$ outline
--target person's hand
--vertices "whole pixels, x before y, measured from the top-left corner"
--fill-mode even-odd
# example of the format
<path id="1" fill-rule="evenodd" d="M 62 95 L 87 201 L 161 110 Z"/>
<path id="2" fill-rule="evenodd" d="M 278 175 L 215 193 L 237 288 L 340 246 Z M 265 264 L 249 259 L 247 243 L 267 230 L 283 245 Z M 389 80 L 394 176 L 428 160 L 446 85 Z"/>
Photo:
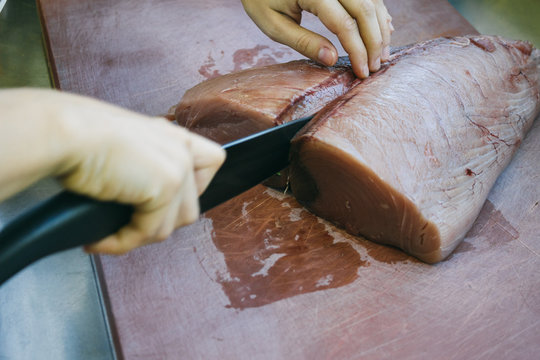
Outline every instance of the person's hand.
<path id="1" fill-rule="evenodd" d="M 220 146 L 183 128 L 173 125 L 162 118 L 150 118 L 89 99 L 77 99 L 80 104 L 70 116 L 78 117 L 70 132 L 76 136 L 78 143 L 59 176 L 65 188 L 102 200 L 111 200 L 135 205 L 135 212 L 130 224 L 98 243 L 87 247 L 86 251 L 116 254 L 120 254 L 147 243 L 166 239 L 175 228 L 194 222 L 199 216 L 198 196 L 204 191 L 215 173 L 224 161 L 224 152 Z M 85 115 L 79 115 L 82 110 Z"/>
<path id="2" fill-rule="evenodd" d="M 172 124 L 162 118 L 152 118 L 92 99 L 53 91 L 33 90 L 15 90 L 15 98 L 25 109 L 25 114 L 19 114 L 20 123 L 27 122 L 26 130 L 35 129 L 26 133 L 32 143 L 31 147 L 41 154 L 28 154 L 29 163 L 38 156 L 40 163 L 52 163 L 41 168 L 35 178 L 51 175 L 56 176 L 67 189 L 104 201 L 110 200 L 135 205 L 135 210 L 131 223 L 112 235 L 95 244 L 86 247 L 86 251 L 113 254 L 122 254 L 139 246 L 166 239 L 175 228 L 194 222 L 199 216 L 198 196 L 203 192 L 224 160 L 225 154 L 220 146 L 183 128 Z M 25 153 L 33 150 L 20 149 L 19 164 L 14 165 L 15 169 L 27 168 L 21 174 L 32 174 L 32 168 L 24 165 Z M 36 120 L 32 123 L 25 115 L 31 114 Z M 33 130 L 40 132 L 32 135 Z"/>
<path id="3" fill-rule="evenodd" d="M 335 64 L 337 60 L 337 51 L 330 41 L 324 37 L 300 26 L 302 10 L 315 14 L 329 30 L 336 34 L 343 47 L 348 54 L 355 74 L 361 78 L 366 78 L 370 73 L 379 70 L 381 61 L 387 61 L 391 52 L 389 48 L 391 32 L 394 30 L 391 23 L 391 18 L 382 0 L 242 0 L 246 12 L 262 31 L 272 39 L 294 49 L 315 61 L 328 66 Z"/>

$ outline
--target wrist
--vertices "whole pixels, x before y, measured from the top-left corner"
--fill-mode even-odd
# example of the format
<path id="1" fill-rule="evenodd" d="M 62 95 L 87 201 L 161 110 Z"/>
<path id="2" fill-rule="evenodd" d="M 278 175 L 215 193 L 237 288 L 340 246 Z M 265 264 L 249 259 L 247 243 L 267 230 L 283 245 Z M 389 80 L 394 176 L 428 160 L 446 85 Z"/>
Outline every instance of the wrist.
<path id="1" fill-rule="evenodd" d="M 92 137 L 90 131 L 92 130 L 86 125 L 86 110 L 84 104 L 80 104 L 79 96 L 65 93 L 56 92 L 53 96 L 55 97 L 52 107 L 52 114 L 48 118 L 48 124 L 50 127 L 50 137 L 52 140 L 49 150 L 53 156 L 54 161 L 50 170 L 50 175 L 56 177 L 65 175 L 73 171 L 83 160 L 84 149 L 88 147 L 88 140 Z"/>

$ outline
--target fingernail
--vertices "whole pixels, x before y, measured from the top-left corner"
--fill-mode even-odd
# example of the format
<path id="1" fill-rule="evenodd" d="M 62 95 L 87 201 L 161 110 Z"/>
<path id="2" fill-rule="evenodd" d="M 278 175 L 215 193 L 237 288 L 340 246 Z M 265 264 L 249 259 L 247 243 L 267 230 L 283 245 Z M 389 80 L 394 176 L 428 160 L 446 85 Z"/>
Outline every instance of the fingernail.
<path id="1" fill-rule="evenodd" d="M 383 50 L 383 52 L 382 57 L 384 61 L 385 59 L 385 61 L 389 59 L 390 55 L 390 50 L 389 46 L 386 46 Z"/>
<path id="2" fill-rule="evenodd" d="M 334 52 L 330 49 L 326 47 L 322 47 L 319 51 L 318 56 L 318 61 L 328 66 L 330 66 L 334 64 Z"/>
<path id="3" fill-rule="evenodd" d="M 369 71 L 368 65 L 366 63 L 362 68 L 362 72 L 364 76 L 365 77 L 367 78 L 368 77 L 370 72 Z"/>
<path id="4" fill-rule="evenodd" d="M 390 21 L 389 26 L 390 30 L 392 31 L 396 30 L 395 29 Z"/>

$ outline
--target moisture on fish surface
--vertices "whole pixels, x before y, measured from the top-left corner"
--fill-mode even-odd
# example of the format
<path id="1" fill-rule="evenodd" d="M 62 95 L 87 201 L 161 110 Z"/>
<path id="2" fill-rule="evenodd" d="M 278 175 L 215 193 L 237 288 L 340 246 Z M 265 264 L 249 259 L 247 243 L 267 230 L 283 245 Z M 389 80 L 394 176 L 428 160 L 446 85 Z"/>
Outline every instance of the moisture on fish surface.
<path id="1" fill-rule="evenodd" d="M 342 58 L 334 67 L 325 67 L 308 60 L 300 60 L 245 70 L 229 74 L 205 81 L 188 90 L 176 107 L 175 116 L 177 123 L 213 140 L 223 144 L 286 122 L 314 114 L 331 101 L 349 90 L 355 78 L 347 58 Z"/>
<path id="2" fill-rule="evenodd" d="M 311 211 L 356 235 L 362 235 L 376 242 L 395 246 L 428 263 L 435 263 L 445 258 L 460 243 L 478 215 L 496 179 L 510 161 L 540 110 L 540 52 L 528 43 L 487 36 L 470 36 L 451 38 L 442 38 L 420 43 L 395 53 L 382 69 L 324 108 L 293 140 L 291 155 L 291 187 L 297 199 Z"/>

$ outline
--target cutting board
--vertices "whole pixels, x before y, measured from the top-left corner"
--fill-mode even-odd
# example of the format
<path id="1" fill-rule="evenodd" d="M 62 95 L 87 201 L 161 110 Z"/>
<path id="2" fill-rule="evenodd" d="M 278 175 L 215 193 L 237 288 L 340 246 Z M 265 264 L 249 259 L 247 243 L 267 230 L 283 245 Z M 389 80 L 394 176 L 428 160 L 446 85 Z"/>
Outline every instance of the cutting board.
<path id="1" fill-rule="evenodd" d="M 290 195 L 258 186 L 202 216 L 197 223 L 178 230 L 165 242 L 139 249 L 121 257 L 98 256 L 96 261 L 117 352 L 120 358 L 163 359 L 434 359 L 531 359 L 540 353 L 540 166 L 540 121 L 536 123 L 508 168 L 499 178 L 471 232 L 450 258 L 436 265 L 426 265 L 393 248 L 377 245 L 346 233 L 306 211 Z M 208 78 L 240 69 L 302 58 L 299 54 L 265 37 L 244 13 L 239 0 L 76 0 L 38 0 L 54 82 L 58 88 L 103 99 L 146 114 L 163 114 L 178 102 L 187 89 Z M 438 36 L 476 32 L 445 0 L 386 0 L 396 30 L 392 45 L 401 45 Z M 305 25 L 337 41 L 313 16 L 305 15 Z"/>

